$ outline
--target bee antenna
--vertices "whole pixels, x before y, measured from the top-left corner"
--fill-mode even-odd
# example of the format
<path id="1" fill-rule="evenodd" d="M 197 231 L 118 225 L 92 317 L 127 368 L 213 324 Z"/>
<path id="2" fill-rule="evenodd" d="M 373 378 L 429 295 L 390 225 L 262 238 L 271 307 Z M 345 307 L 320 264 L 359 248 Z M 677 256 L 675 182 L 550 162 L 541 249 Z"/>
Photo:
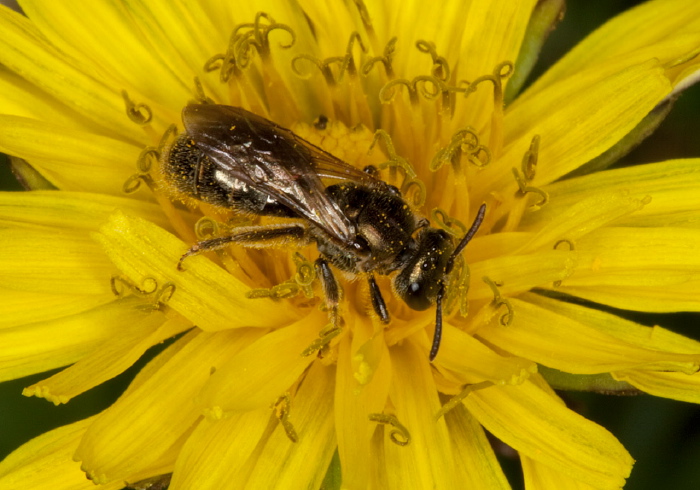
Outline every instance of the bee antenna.
<path id="1" fill-rule="evenodd" d="M 441 281 L 436 299 L 436 316 L 435 327 L 432 346 L 429 355 L 429 361 L 432 362 L 437 355 L 440 345 L 442 334 L 442 301 L 444 294 L 445 287 L 444 285 L 444 281 Z"/>
<path id="2" fill-rule="evenodd" d="M 442 334 L 442 303 L 445 292 L 445 278 L 451 271 L 454 265 L 454 261 L 464 249 L 474 236 L 478 230 L 484 219 L 486 208 L 485 202 L 480 207 L 474 220 L 470 228 L 453 252 L 448 261 L 445 270 L 445 275 L 440 282 L 439 288 L 436 299 L 436 318 L 434 335 L 429 357 L 430 363 L 434 360 L 439 350 Z"/>
<path id="3" fill-rule="evenodd" d="M 464 249 L 477 232 L 485 217 L 486 205 L 484 202 L 480 207 L 474 220 L 469 230 L 468 231 L 459 243 L 450 257 L 447 264 L 445 275 L 450 273 L 454 264 L 454 261 Z"/>

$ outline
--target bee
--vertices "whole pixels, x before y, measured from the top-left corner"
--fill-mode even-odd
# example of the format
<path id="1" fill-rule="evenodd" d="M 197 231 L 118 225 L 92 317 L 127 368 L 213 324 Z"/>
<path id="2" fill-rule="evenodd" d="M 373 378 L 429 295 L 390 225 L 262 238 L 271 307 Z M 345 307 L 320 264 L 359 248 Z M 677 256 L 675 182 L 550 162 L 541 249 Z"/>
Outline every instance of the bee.
<path id="1" fill-rule="evenodd" d="M 470 229 L 456 246 L 447 232 L 430 226 L 428 220 L 417 216 L 395 187 L 380 179 L 374 166 L 359 170 L 275 123 L 238 107 L 207 104 L 185 106 L 182 115 L 185 130 L 164 154 L 161 165 L 164 178 L 181 194 L 212 205 L 254 215 L 296 219 L 285 223 L 239 227 L 226 236 L 211 238 L 195 244 L 180 258 L 179 269 L 187 256 L 223 248 L 232 243 L 254 247 L 316 244 L 319 254 L 314 264 L 324 292 L 326 304 L 336 322 L 340 293 L 333 267 L 357 277 L 364 276 L 368 282 L 372 307 L 382 323 L 389 323 L 390 317 L 385 301 L 375 279 L 376 275 L 392 275 L 394 291 L 413 310 L 423 310 L 436 305 L 435 331 L 430 356 L 431 362 L 438 353 L 442 329 L 442 308 L 447 279 L 456 258 L 475 234 L 484 218 L 485 205 L 481 206 Z"/>

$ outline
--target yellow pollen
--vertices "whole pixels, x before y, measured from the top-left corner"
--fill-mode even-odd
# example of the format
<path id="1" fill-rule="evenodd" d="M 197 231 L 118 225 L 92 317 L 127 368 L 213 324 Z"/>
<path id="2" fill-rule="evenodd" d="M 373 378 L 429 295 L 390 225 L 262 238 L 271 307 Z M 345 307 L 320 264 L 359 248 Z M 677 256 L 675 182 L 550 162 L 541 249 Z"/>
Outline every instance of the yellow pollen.
<path id="1" fill-rule="evenodd" d="M 370 364 L 365 360 L 364 355 L 358 354 L 353 358 L 357 363 L 357 368 L 355 372 L 354 370 L 353 376 L 357 381 L 360 385 L 364 385 L 368 383 L 371 379 L 372 371 Z"/>

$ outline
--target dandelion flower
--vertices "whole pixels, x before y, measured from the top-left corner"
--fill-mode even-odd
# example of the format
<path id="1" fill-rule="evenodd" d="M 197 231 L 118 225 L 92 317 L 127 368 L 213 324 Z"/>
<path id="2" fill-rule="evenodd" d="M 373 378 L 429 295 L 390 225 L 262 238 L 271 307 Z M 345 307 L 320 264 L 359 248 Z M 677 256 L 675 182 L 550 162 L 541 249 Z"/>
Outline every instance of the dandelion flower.
<path id="1" fill-rule="evenodd" d="M 119 401 L 93 417 L 49 432 L 20 447 L 0 465 L 1 488 L 121 488 L 126 484 L 177 489 L 292 488 L 341 488 L 509 488 L 485 430 L 519 452 L 527 487 L 620 489 L 631 471 L 633 459 L 611 433 L 566 407 L 552 387 L 593 374 L 610 387 L 698 403 L 700 345 L 660 327 L 645 327 L 594 306 L 646 312 L 700 311 L 699 159 L 677 160 L 607 171 L 612 162 L 652 129 L 680 91 L 695 82 L 700 44 L 700 4 L 689 0 L 653 0 L 626 13 L 596 31 L 518 96 L 545 32 L 562 10 L 561 1 L 412 3 L 370 2 L 230 2 L 94 1 L 79 11 L 69 2 L 21 1 L 25 16 L 0 8 L 0 150 L 13 156 L 15 169 L 32 191 L 0 194 L 2 315 L 0 334 L 0 380 L 12 379 L 61 367 L 66 368 L 24 390 L 59 405 L 128 369 L 150 347 L 172 338 L 171 343 L 141 370 Z M 312 265 L 319 252 L 315 245 L 258 249 L 235 245 L 177 262 L 194 243 L 252 223 L 285 221 L 242 214 L 177 195 L 161 170 L 185 105 L 213 103 L 242 107 L 287 129 L 359 169 L 373 164 L 385 180 L 398 187 L 414 212 L 459 241 L 481 204 L 486 204 L 485 220 L 446 281 L 442 343 L 433 362 L 428 359 L 436 323 L 435 308 L 415 312 L 392 292 L 392 277 L 376 275 L 391 319 L 385 326 L 373 311 L 366 281 L 337 274 L 343 291 L 336 328 L 330 328 L 322 290 Z"/>

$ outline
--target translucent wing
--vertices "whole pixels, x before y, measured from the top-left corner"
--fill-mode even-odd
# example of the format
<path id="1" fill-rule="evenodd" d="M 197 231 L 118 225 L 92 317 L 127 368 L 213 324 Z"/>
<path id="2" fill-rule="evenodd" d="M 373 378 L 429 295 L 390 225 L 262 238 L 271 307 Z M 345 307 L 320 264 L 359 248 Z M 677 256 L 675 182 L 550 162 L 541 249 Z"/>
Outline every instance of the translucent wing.
<path id="1" fill-rule="evenodd" d="M 350 245 L 356 235 L 356 229 L 334 200 L 327 195 L 322 178 L 358 181 L 371 185 L 384 185 L 381 181 L 345 163 L 328 153 L 297 136 L 289 130 L 279 126 L 264 118 L 237 107 L 206 104 L 186 106 L 183 112 L 183 121 L 187 132 L 199 149 L 207 155 L 216 165 L 216 172 L 222 172 L 224 178 L 237 179 L 288 207 L 301 217 L 310 221 L 328 233 L 331 238 L 345 245 Z"/>

